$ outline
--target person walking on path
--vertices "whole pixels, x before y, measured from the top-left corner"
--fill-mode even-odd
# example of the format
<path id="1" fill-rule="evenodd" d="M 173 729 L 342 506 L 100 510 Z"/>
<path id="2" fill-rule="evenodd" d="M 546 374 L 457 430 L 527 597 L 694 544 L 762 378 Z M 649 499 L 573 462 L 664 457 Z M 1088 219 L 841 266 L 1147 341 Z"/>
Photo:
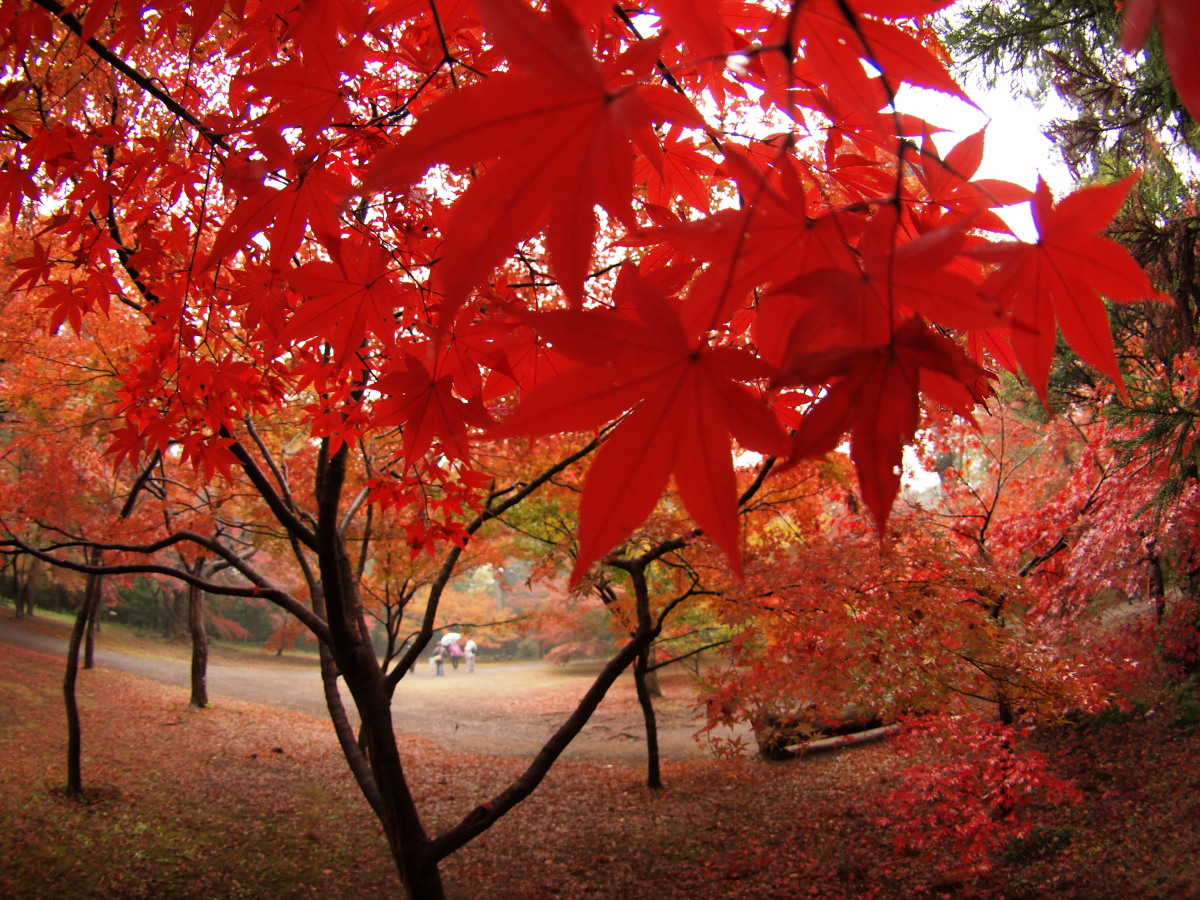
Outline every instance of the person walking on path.
<path id="1" fill-rule="evenodd" d="M 472 638 L 468 638 L 465 645 L 464 652 L 466 663 L 466 669 L 468 673 L 475 671 L 475 660 L 477 649 L 477 644 Z"/>
<path id="2" fill-rule="evenodd" d="M 460 661 L 463 657 L 463 649 L 457 641 L 450 643 L 448 649 L 451 662 L 454 669 L 457 670 Z"/>
<path id="3" fill-rule="evenodd" d="M 432 658 L 435 664 L 436 672 L 436 676 L 444 676 L 444 669 L 445 651 L 443 646 L 440 643 L 435 649 Z"/>

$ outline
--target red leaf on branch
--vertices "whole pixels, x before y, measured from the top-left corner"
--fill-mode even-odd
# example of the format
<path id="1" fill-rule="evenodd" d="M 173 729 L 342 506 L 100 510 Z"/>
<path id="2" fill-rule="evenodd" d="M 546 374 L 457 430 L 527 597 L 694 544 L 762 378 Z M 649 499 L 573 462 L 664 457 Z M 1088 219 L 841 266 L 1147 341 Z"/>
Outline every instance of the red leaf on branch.
<path id="1" fill-rule="evenodd" d="M 904 18 L 934 13 L 948 2 L 842 3 L 837 0 L 809 0 L 795 8 L 794 14 L 780 20 L 781 27 L 773 39 L 785 39 L 783 45 L 800 50 L 800 63 L 791 71 L 806 82 L 824 84 L 831 101 L 870 121 L 895 98 L 891 95 L 904 83 L 949 93 L 971 103 L 944 66 L 919 40 L 894 24 L 875 17 Z M 882 78 L 873 74 L 861 63 L 870 62 L 870 69 L 884 72 Z M 778 64 L 769 55 L 767 65 Z"/>
<path id="2" fill-rule="evenodd" d="M 673 473 L 682 501 L 697 525 L 715 541 L 740 573 L 735 484 L 730 436 L 747 448 L 770 456 L 787 452 L 787 442 L 772 414 L 744 383 L 767 377 L 767 367 L 743 350 L 710 346 L 689 332 L 675 306 L 642 282 L 631 289 L 635 318 L 599 310 L 562 310 L 531 316 L 531 321 L 559 352 L 581 363 L 531 390 L 516 411 L 493 432 L 493 436 L 539 435 L 596 428 L 630 410 L 600 450 L 585 479 L 579 534 L 580 553 L 571 577 L 578 581 L 590 564 L 628 536 L 653 510 Z"/>
<path id="3" fill-rule="evenodd" d="M 852 271 L 857 267 L 852 245 L 862 231 L 863 215 L 835 210 L 816 212 L 819 198 L 810 198 L 798 177 L 783 178 L 777 186 L 747 158 L 731 150 L 726 155 L 724 166 L 731 172 L 747 202 L 744 209 L 724 209 L 697 221 L 665 229 L 672 244 L 689 252 L 695 259 L 711 262 L 690 292 L 687 314 L 696 331 L 716 327 L 726 321 L 754 288 L 766 286 L 778 291 L 820 269 L 831 268 Z M 770 168 L 772 175 L 784 166 Z"/>
<path id="4" fill-rule="evenodd" d="M 375 404 L 376 422 L 384 425 L 403 426 L 404 459 L 410 464 L 426 453 L 436 437 L 447 455 L 455 459 L 467 459 L 469 455 L 468 429 L 472 426 L 483 428 L 493 423 L 483 408 L 459 397 L 454 392 L 453 377 L 442 373 L 436 366 L 432 370 L 414 354 L 405 352 L 400 362 L 383 372 L 373 388 L 386 396 Z"/>
<path id="5" fill-rule="evenodd" d="M 1078 355 L 1114 381 L 1123 394 L 1124 388 L 1114 351 L 1110 329 L 1102 297 L 1118 303 L 1161 298 L 1143 271 L 1124 248 L 1100 234 L 1118 212 L 1137 175 L 1107 185 L 1084 187 L 1055 204 L 1049 188 L 1040 178 L 1033 202 L 1033 217 L 1039 233 L 1037 244 L 1014 243 L 987 245 L 977 252 L 981 258 L 1000 261 L 1000 266 L 981 287 L 982 294 L 996 298 L 1013 317 L 1012 344 L 1014 355 L 1044 402 L 1057 328 Z"/>
<path id="6" fill-rule="evenodd" d="M 240 78 L 239 82 L 249 88 L 250 97 L 244 101 L 267 107 L 268 111 L 256 119 L 256 126 L 274 129 L 298 127 L 306 134 L 312 134 L 332 122 L 349 119 L 350 114 L 341 86 L 341 72 L 353 70 L 355 62 L 351 59 L 317 57 L 315 63 L 313 58 L 290 60 L 279 65 L 265 66 Z"/>
<path id="7" fill-rule="evenodd" d="M 714 174 L 717 168 L 717 161 L 701 152 L 692 141 L 680 139 L 681 128 L 675 125 L 662 139 L 662 147 L 644 141 L 641 148 L 646 155 L 638 160 L 636 180 L 647 184 L 647 200 L 668 209 L 676 196 L 683 198 L 692 208 L 707 213 L 711 209 L 710 187 L 704 179 Z"/>
<path id="8" fill-rule="evenodd" d="M 721 15 L 722 0 L 656 0 L 655 5 L 667 28 L 679 34 L 687 45 L 693 56 L 718 58 L 728 51 Z"/>
<path id="9" fill-rule="evenodd" d="M 520 241 L 546 225 L 546 240 L 561 287 L 572 298 L 581 301 L 597 228 L 594 207 L 599 204 L 621 222 L 632 222 L 631 200 L 635 141 L 658 141 L 650 126 L 664 120 L 700 126 L 701 118 L 686 100 L 666 87 L 639 83 L 653 73 L 658 43 L 650 40 L 603 65 L 592 56 L 582 28 L 558 5 L 549 16 L 539 15 L 517 0 L 480 0 L 480 10 L 496 47 L 512 61 L 513 69 L 447 95 L 434 104 L 377 164 L 367 182 L 367 189 L 400 188 L 417 181 L 435 162 L 461 168 L 487 161 L 489 166 L 454 205 L 446 231 L 446 245 L 435 274 L 445 296 L 442 321 L 448 320 L 472 288 L 484 281 Z"/>
<path id="10" fill-rule="evenodd" d="M 263 187 L 239 202 L 215 238 L 201 269 L 207 269 L 247 246 L 261 232 L 269 240 L 269 263 L 276 269 L 283 268 L 304 239 L 307 226 L 332 254 L 338 250 L 339 218 L 338 205 L 348 192 L 349 184 L 346 179 L 312 165 L 304 170 L 285 188 Z"/>
<path id="11" fill-rule="evenodd" d="M 490 319 L 479 319 L 469 326 L 455 332 L 454 343 L 466 349 L 478 360 L 490 370 L 487 383 L 481 392 L 485 401 L 511 393 L 518 385 L 527 390 L 559 373 L 570 364 L 560 353 L 556 352 L 536 330 L 515 316 L 507 316 Z"/>
<path id="12" fill-rule="evenodd" d="M 323 261 L 309 262 L 295 271 L 291 279 L 295 290 L 307 298 L 297 308 L 280 337 L 281 342 L 319 338 L 331 346 L 334 360 L 342 366 L 349 366 L 369 333 L 390 342 L 396 330 L 395 311 L 401 306 L 400 291 L 389 278 L 390 260 L 379 247 L 367 241 L 346 241 L 341 248 L 341 265 Z"/>
<path id="13" fill-rule="evenodd" d="M 1200 55 L 1196 51 L 1200 41 L 1200 0 L 1131 0 L 1127 7 L 1123 35 L 1123 48 L 1132 53 L 1143 45 L 1152 27 L 1157 24 L 1164 54 L 1176 90 L 1194 119 L 1200 120 Z"/>
<path id="14" fill-rule="evenodd" d="M 791 459 L 822 456 L 838 447 L 846 433 L 851 434 L 850 449 L 864 500 L 872 512 L 881 535 L 885 531 L 894 499 L 899 491 L 903 449 L 914 437 L 920 419 L 920 395 L 923 390 L 961 414 L 969 416 L 971 403 L 960 393 L 944 388 L 978 383 L 985 373 L 971 362 L 955 344 L 928 329 L 919 319 L 912 318 L 898 328 L 891 342 L 877 347 L 841 349 L 797 355 L 784 366 L 776 381 L 781 384 L 822 385 L 832 383 L 823 397 L 801 421 Z M 947 376 L 944 380 L 929 375 Z"/>
<path id="15" fill-rule="evenodd" d="M 928 192 L 928 196 L 919 199 L 936 204 L 955 215 L 971 217 L 971 226 L 1011 235 L 1010 227 L 990 209 L 1028 201 L 1032 195 L 1028 189 L 1009 182 L 992 179 L 972 180 L 983 159 L 985 131 L 981 130 L 963 139 L 942 158 L 932 138 L 926 138 L 921 150 L 920 165 L 915 172 Z"/>

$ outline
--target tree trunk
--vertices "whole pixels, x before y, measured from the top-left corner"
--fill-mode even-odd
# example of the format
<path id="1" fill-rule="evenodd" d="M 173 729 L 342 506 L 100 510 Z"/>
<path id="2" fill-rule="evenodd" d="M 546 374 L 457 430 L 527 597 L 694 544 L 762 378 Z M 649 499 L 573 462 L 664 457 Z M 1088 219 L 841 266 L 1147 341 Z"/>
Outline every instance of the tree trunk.
<path id="1" fill-rule="evenodd" d="M 647 758 L 647 788 L 660 791 L 663 787 L 661 776 L 660 758 L 656 720 L 652 697 L 652 692 L 648 677 L 653 674 L 649 669 L 650 648 L 646 648 L 638 655 L 634 668 L 634 674 L 637 697 L 642 710 L 646 736 Z"/>
<path id="2" fill-rule="evenodd" d="M 83 669 L 92 670 L 95 665 L 94 657 L 95 653 L 95 634 L 98 629 L 99 608 L 100 606 L 99 599 L 101 592 L 101 577 L 97 576 L 93 600 L 87 603 L 88 608 L 85 633 Z"/>
<path id="3" fill-rule="evenodd" d="M 810 753 L 833 750 L 881 740 L 891 734 L 898 732 L 902 726 L 897 724 L 878 727 L 855 733 L 827 737 L 791 746 L 779 748 L 781 755 L 774 758 L 779 759 L 787 755 L 801 757 Z"/>
<path id="4" fill-rule="evenodd" d="M 207 668 L 208 646 L 203 613 L 203 593 L 196 585 L 189 585 L 187 591 L 188 624 L 192 647 L 191 668 L 191 696 L 188 705 L 202 709 L 207 708 L 209 704 L 207 692 Z M 199 558 L 194 565 L 195 570 L 198 575 L 203 572 L 204 560 Z"/>
<path id="5" fill-rule="evenodd" d="M 406 778 L 396 742 L 391 713 L 391 690 L 369 639 L 355 575 L 339 525 L 338 503 L 344 482 L 347 451 L 345 443 L 332 456 L 325 456 L 326 442 L 318 466 L 318 504 L 316 542 L 321 598 L 329 628 L 329 650 L 358 711 L 366 746 L 364 756 L 378 791 L 376 812 L 408 895 L 416 900 L 444 900 L 445 895 L 439 867 L 439 857 L 434 854 Z"/>
<path id="6" fill-rule="evenodd" d="M 15 555 L 12 560 L 11 569 L 12 586 L 11 595 L 13 601 L 15 618 L 19 620 L 24 618 L 24 599 L 25 579 L 21 577 L 20 567 L 21 555 Z"/>
<path id="7" fill-rule="evenodd" d="M 15 592 L 14 601 L 16 609 L 16 618 L 34 617 L 36 590 L 41 570 L 40 561 L 30 556 L 24 579 L 20 582 L 20 589 Z"/>
<path id="8" fill-rule="evenodd" d="M 647 787 L 654 790 L 662 790 L 657 728 L 650 686 L 647 682 L 652 643 L 657 635 L 657 629 L 653 627 L 650 612 L 649 589 L 645 573 L 646 564 L 643 560 L 640 564 L 630 566 L 627 570 L 634 588 L 638 626 L 634 636 L 643 639 L 634 662 L 634 675 L 636 692 L 642 710 L 647 742 Z"/>
<path id="9" fill-rule="evenodd" d="M 361 791 L 378 817 L 382 819 L 384 805 L 364 750 L 365 734 L 361 743 L 357 738 L 337 687 L 338 673 L 328 647 L 322 643 L 319 647 L 322 680 L 327 706 L 341 749 Z"/>
<path id="10" fill-rule="evenodd" d="M 20 556 L 13 556 L 12 561 L 12 604 L 13 618 L 25 619 L 25 580 L 20 575 Z"/>
<path id="11" fill-rule="evenodd" d="M 659 682 L 658 669 L 658 650 L 657 645 L 651 645 L 647 652 L 647 663 L 645 677 L 645 681 L 646 687 L 651 697 L 656 697 L 660 698 L 663 696 Z"/>
<path id="12" fill-rule="evenodd" d="M 161 607 L 163 613 L 162 636 L 166 639 L 174 641 L 184 638 L 186 618 L 187 596 L 186 591 L 174 588 L 163 588 L 162 592 L 163 600 Z"/>
<path id="13" fill-rule="evenodd" d="M 1013 724 L 1015 720 L 1015 715 L 1010 700 L 1004 690 L 998 689 L 997 696 L 998 716 L 998 720 L 1002 725 L 1009 726 Z"/>
<path id="14" fill-rule="evenodd" d="M 100 577 L 94 574 L 88 576 L 84 598 L 77 612 L 69 643 L 63 685 L 64 703 L 68 727 L 67 778 L 66 792 L 68 796 L 77 797 L 83 794 L 81 766 L 81 725 L 76 696 L 76 686 L 79 663 L 79 654 L 87 621 L 99 592 Z"/>
<path id="15" fill-rule="evenodd" d="M 1157 550 L 1156 539 L 1152 536 L 1145 544 L 1147 552 L 1146 558 L 1150 568 L 1150 578 L 1149 591 L 1155 605 L 1156 625 L 1162 625 L 1166 610 L 1166 601 L 1165 580 L 1162 562 Z"/>
<path id="16" fill-rule="evenodd" d="M 406 779 L 396 743 L 390 705 L 390 693 L 370 646 L 359 641 L 349 654 L 336 654 L 337 665 L 358 709 L 365 751 L 362 755 L 369 766 L 372 781 L 378 790 L 364 791 L 382 825 L 401 879 L 412 900 L 444 900 L 445 895 L 438 858 L 430 852 L 430 842 L 420 818 Z M 348 757 L 353 772 L 353 760 Z"/>

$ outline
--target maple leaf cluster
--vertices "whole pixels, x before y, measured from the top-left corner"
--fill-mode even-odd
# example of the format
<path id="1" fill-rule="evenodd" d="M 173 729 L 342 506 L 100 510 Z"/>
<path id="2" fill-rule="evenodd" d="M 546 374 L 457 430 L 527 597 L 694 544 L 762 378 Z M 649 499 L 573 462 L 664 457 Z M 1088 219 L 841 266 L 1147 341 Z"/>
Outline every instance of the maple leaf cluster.
<path id="1" fill-rule="evenodd" d="M 897 745 L 901 753 L 914 759 L 884 803 L 886 815 L 876 817 L 877 824 L 894 826 L 893 843 L 911 854 L 925 852 L 940 844 L 958 854 L 964 871 L 986 872 L 992 865 L 992 855 L 1030 832 L 1031 823 L 1024 813 L 1036 802 L 1069 803 L 1081 800 L 1080 790 L 1050 773 L 1047 757 L 1035 750 L 1018 747 L 1012 729 L 967 718 L 911 724 Z"/>
<path id="2" fill-rule="evenodd" d="M 984 153 L 982 131 L 942 154 L 936 125 L 894 111 L 898 88 L 908 84 L 965 100 L 924 17 L 949 5 L 941 0 L 808 0 L 792 3 L 655 0 L 615 7 L 595 0 L 390 0 L 267 0 L 248 4 L 2 2 L 0 6 L 0 59 L 9 77 L 0 113 L 7 135 L 0 194 L 19 245 L 12 287 L 30 292 L 58 327 L 82 332 L 93 315 L 127 316 L 139 334 L 115 403 L 114 461 L 137 460 L 177 445 L 207 478 L 235 468 L 231 439 L 248 416 L 278 417 L 337 448 L 385 434 L 400 438 L 380 477 L 405 480 L 428 461 L 468 467 L 481 445 L 585 431 L 606 436 L 584 483 L 575 578 L 645 521 L 671 486 L 697 526 L 740 567 L 735 452 L 799 461 L 848 444 L 863 499 L 882 531 L 900 484 L 901 456 L 931 405 L 970 417 L 997 366 L 1022 372 L 1044 396 L 1057 332 L 1087 361 L 1120 385 L 1104 304 L 1159 296 L 1125 251 L 1102 235 L 1133 181 L 1084 188 L 1056 203 L 1043 182 L 1031 191 L 976 175 Z M 1015 242 L 995 209 L 1031 199 L 1039 238 Z M 1141 3 L 1129 39 L 1143 37 L 1151 17 L 1170 23 L 1182 3 Z"/>

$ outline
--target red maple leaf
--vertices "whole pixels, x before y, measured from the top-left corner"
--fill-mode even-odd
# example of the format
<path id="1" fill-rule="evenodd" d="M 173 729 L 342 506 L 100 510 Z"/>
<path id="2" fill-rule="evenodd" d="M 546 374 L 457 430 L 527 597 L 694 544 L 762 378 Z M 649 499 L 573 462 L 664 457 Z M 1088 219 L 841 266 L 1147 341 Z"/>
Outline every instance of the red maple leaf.
<path id="1" fill-rule="evenodd" d="M 790 332 L 793 343 L 815 347 L 870 345 L 885 342 L 894 324 L 906 320 L 914 311 L 939 325 L 958 330 L 973 330 L 998 326 L 1002 322 L 993 304 L 979 298 L 975 281 L 952 267 L 966 238 L 961 222 L 938 228 L 910 240 L 902 241 L 895 206 L 886 206 L 868 222 L 858 247 L 863 260 L 860 271 L 831 268 L 815 271 L 790 289 L 817 302 L 802 305 Z"/>
<path id="2" fill-rule="evenodd" d="M 312 261 L 295 270 L 290 279 L 293 289 L 307 298 L 299 304 L 279 339 L 283 342 L 319 338 L 331 346 L 335 362 L 344 367 L 351 364 L 368 334 L 373 334 L 390 343 L 396 331 L 395 310 L 402 306 L 401 291 L 390 278 L 391 260 L 378 246 L 367 240 L 345 241 L 341 246 L 340 263 Z"/>
<path id="3" fill-rule="evenodd" d="M 295 179 L 284 188 L 269 186 L 260 187 L 237 204 L 214 239 L 210 252 L 200 268 L 207 269 L 247 246 L 257 234 L 262 233 L 269 239 L 269 260 L 273 268 L 282 269 L 304 239 L 307 226 L 331 253 L 337 253 L 340 229 L 338 205 L 349 191 L 349 181 L 311 162 L 304 165 Z"/>
<path id="4" fill-rule="evenodd" d="M 455 393 L 453 376 L 442 372 L 435 359 L 432 370 L 416 353 L 403 352 L 399 360 L 383 372 L 372 387 L 386 397 L 375 402 L 375 422 L 387 426 L 402 426 L 405 462 L 412 463 L 425 454 L 436 437 L 448 456 L 455 459 L 467 459 L 469 455 L 468 431 L 471 426 L 483 428 L 494 423 L 481 404 L 463 399 Z"/>
<path id="5" fill-rule="evenodd" d="M 1144 43 L 1152 26 L 1157 24 L 1164 54 L 1177 92 L 1194 119 L 1200 120 L 1200 55 L 1196 52 L 1200 39 L 1200 0 L 1131 0 L 1126 8 L 1126 16 L 1123 33 L 1123 48 L 1132 53 Z"/>
<path id="6" fill-rule="evenodd" d="M 775 383 L 782 385 L 830 385 L 821 399 L 801 420 L 790 460 L 822 456 L 835 449 L 847 433 L 851 434 L 850 449 L 864 500 L 873 513 L 880 534 L 884 532 L 893 502 L 899 490 L 904 446 L 911 442 L 919 423 L 921 392 L 969 419 L 974 403 L 982 398 L 962 390 L 963 385 L 979 384 L 985 374 L 952 342 L 930 330 L 915 316 L 899 327 L 889 343 L 871 347 L 858 347 L 797 354 L 783 367 Z"/>
<path id="7" fill-rule="evenodd" d="M 1055 205 L 1049 188 L 1040 178 L 1031 207 L 1040 238 L 1035 244 L 1013 243 L 986 245 L 977 252 L 981 258 L 1000 261 L 1000 267 L 985 281 L 980 293 L 997 299 L 1013 318 L 1011 341 L 1015 358 L 1044 402 L 1057 329 L 1079 356 L 1113 380 L 1124 393 L 1103 299 L 1124 302 L 1162 298 L 1139 266 L 1122 246 L 1099 234 L 1114 218 L 1137 177 L 1136 173 L 1112 184 L 1081 188 Z"/>
<path id="8" fill-rule="evenodd" d="M 710 188 L 704 179 L 714 174 L 717 168 L 716 160 L 702 152 L 692 141 L 680 139 L 681 128 L 676 124 L 662 139 L 662 147 L 646 142 L 641 146 L 646 155 L 638 159 L 636 181 L 646 181 L 647 201 L 668 208 L 677 195 L 693 208 L 708 213 L 711 207 Z"/>
<path id="9" fill-rule="evenodd" d="M 654 509 L 672 473 L 683 503 L 698 526 L 727 554 L 740 574 L 736 485 L 729 437 L 748 449 L 773 456 L 787 451 L 787 441 L 772 414 L 745 383 L 767 377 L 767 367 L 744 350 L 713 346 L 687 329 L 678 309 L 649 285 L 626 271 L 624 288 L 632 297 L 633 316 L 602 310 L 559 310 L 530 316 L 531 323 L 558 351 L 580 363 L 529 392 L 515 412 L 492 433 L 496 438 L 594 429 L 626 413 L 598 453 L 585 479 L 579 533 L 580 548 L 572 579 L 577 580 L 594 561 L 632 533 Z"/>
<path id="10" fill-rule="evenodd" d="M 353 71 L 354 59 L 329 59 L 314 54 L 315 58 L 289 60 L 277 65 L 264 66 L 237 79 L 233 87 L 240 90 L 231 93 L 231 102 L 238 106 L 254 104 L 269 110 L 255 120 L 256 127 L 276 129 L 298 127 L 309 135 L 335 121 L 346 121 L 350 115 L 341 82 L 341 71 Z"/>
<path id="11" fill-rule="evenodd" d="M 981 130 L 959 141 L 943 158 L 939 153 L 932 137 L 926 137 L 921 150 L 920 166 L 914 169 L 929 196 L 916 198 L 937 205 L 954 214 L 970 217 L 972 227 L 1011 235 L 1011 229 L 990 208 L 1022 203 L 1032 198 L 1029 190 L 1013 183 L 992 179 L 971 180 L 981 165 L 984 151 L 985 131 Z"/>
<path id="12" fill-rule="evenodd" d="M 781 70 L 771 72 L 773 93 L 781 98 L 780 108 L 788 109 L 792 101 L 786 96 L 797 78 L 813 86 L 823 84 L 831 101 L 871 121 L 888 105 L 902 82 L 952 94 L 972 104 L 940 61 L 915 36 L 880 17 L 905 18 L 934 13 L 949 4 L 949 0 L 856 2 L 837 0 L 808 0 L 795 6 L 792 15 L 781 18 L 767 39 L 800 53 L 795 64 L 788 60 Z M 765 57 L 768 66 L 779 66 L 775 54 Z M 879 78 L 861 64 L 869 61 L 871 70 L 884 72 Z"/>
<path id="13" fill-rule="evenodd" d="M 508 256 L 516 244 L 546 225 L 546 240 L 559 282 L 568 296 L 581 300 L 597 229 L 594 207 L 600 204 L 621 222 L 632 222 L 634 141 L 658 141 L 650 125 L 667 120 L 700 126 L 701 118 L 686 100 L 666 87 L 640 83 L 653 73 L 658 43 L 649 40 L 603 65 L 592 56 L 584 31 L 559 4 L 552 7 L 552 15 L 539 15 L 517 0 L 479 0 L 480 11 L 496 48 L 510 59 L 514 69 L 444 96 L 379 160 L 367 182 L 367 189 L 400 188 L 417 181 L 436 162 L 459 169 L 487 161 L 487 168 L 455 203 L 446 230 L 446 246 L 435 272 L 444 294 L 443 322 L 450 318 L 469 292 Z"/>
<path id="14" fill-rule="evenodd" d="M 666 27 L 678 33 L 687 44 L 693 56 L 720 58 L 728 51 L 728 43 L 721 15 L 722 0 L 657 0 L 654 4 Z"/>
<path id="15" fill-rule="evenodd" d="M 799 177 L 780 177 L 777 184 L 772 180 L 785 165 L 764 172 L 752 160 L 729 147 L 723 164 L 736 181 L 747 203 L 743 209 L 724 209 L 696 221 L 663 229 L 671 244 L 691 254 L 695 259 L 712 263 L 701 273 L 689 294 L 688 314 L 698 330 L 721 326 L 754 288 L 765 286 L 778 291 L 825 267 L 852 271 L 857 267 L 853 246 L 865 220 L 857 213 L 823 209 L 819 198 L 810 198 Z"/>
<path id="16" fill-rule="evenodd" d="M 514 313 L 499 315 L 493 318 L 478 318 L 467 327 L 456 329 L 453 343 L 462 347 L 475 359 L 489 370 L 487 383 L 481 392 L 483 400 L 493 400 L 508 394 L 520 386 L 528 389 L 558 374 L 569 366 L 569 361 L 550 346 L 543 336 Z"/>

